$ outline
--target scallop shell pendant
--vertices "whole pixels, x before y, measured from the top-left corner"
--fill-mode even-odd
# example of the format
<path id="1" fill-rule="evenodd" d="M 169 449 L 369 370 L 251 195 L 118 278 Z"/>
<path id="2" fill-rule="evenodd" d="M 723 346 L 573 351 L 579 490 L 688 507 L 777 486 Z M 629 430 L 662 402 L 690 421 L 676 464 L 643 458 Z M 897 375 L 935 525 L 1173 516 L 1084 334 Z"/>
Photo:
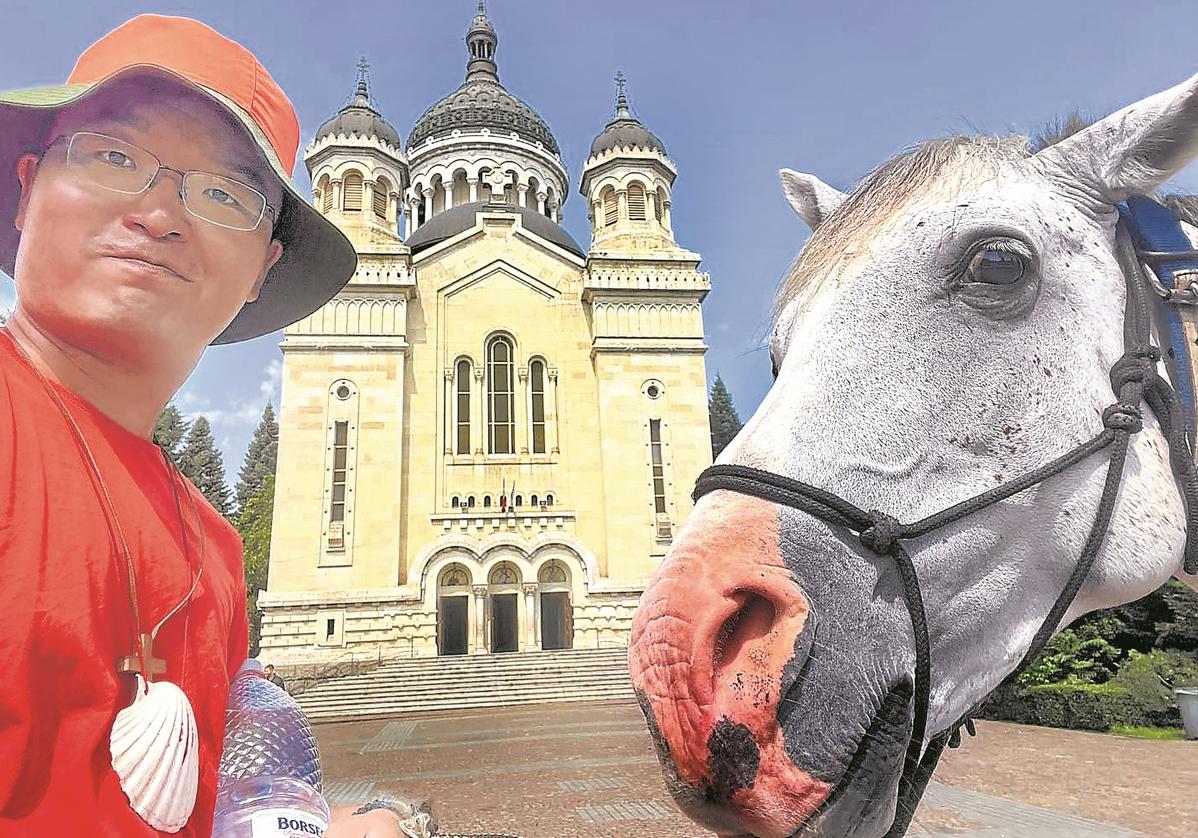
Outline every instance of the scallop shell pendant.
<path id="1" fill-rule="evenodd" d="M 164 681 L 150 683 L 147 690 L 145 680 L 138 674 L 134 703 L 118 713 L 110 737 L 112 763 L 133 809 L 151 826 L 161 831 L 176 832 L 187 822 L 195 805 L 198 783 L 198 749 L 197 726 L 189 700 L 177 685 Z"/>

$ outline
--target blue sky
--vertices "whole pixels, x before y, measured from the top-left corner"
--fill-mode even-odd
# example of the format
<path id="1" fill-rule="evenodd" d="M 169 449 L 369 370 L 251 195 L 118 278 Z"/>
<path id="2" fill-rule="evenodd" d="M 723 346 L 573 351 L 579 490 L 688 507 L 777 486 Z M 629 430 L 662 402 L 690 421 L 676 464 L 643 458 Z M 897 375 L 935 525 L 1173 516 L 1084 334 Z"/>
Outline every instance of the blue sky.
<path id="1" fill-rule="evenodd" d="M 1007 0 L 1001 3 L 906 0 L 902 2 L 809 2 L 684 0 L 490 0 L 487 8 L 500 37 L 497 56 L 502 82 L 541 114 L 559 141 L 574 191 L 564 206 L 564 226 L 585 246 L 589 239 L 585 202 L 576 194 L 581 162 L 613 110 L 615 71 L 624 70 L 633 109 L 663 141 L 680 172 L 672 196 L 673 225 L 680 244 L 702 253 L 714 287 L 705 304 L 708 379 L 720 372 L 746 420 L 770 385 L 769 362 L 760 346 L 779 279 L 807 236 L 782 196 L 776 171 L 783 166 L 809 171 L 844 190 L 894 152 L 930 137 L 962 132 L 1029 133 L 1054 116 L 1076 109 L 1101 115 L 1198 72 L 1198 4 L 1188 1 L 1138 3 Z M 352 92 L 359 55 L 371 62 L 372 95 L 403 138 L 426 107 L 461 84 L 465 67 L 465 36 L 476 0 L 356 0 L 352 3 L 269 0 L 137 3 L 6 0 L 4 17 L 9 39 L 0 53 L 0 87 L 7 89 L 61 83 L 86 45 L 136 13 L 149 11 L 197 17 L 254 50 L 298 107 L 304 144 Z M 238 345 L 211 349 L 178 395 L 184 411 L 209 415 L 232 481 L 266 398 L 278 402 L 281 357 L 278 334 Z M 1172 191 L 1198 191 L 1198 167 L 1191 166 L 1174 180 Z M 12 284 L 0 279 L 0 307 L 12 304 Z M 302 165 L 296 180 L 309 186 Z"/>

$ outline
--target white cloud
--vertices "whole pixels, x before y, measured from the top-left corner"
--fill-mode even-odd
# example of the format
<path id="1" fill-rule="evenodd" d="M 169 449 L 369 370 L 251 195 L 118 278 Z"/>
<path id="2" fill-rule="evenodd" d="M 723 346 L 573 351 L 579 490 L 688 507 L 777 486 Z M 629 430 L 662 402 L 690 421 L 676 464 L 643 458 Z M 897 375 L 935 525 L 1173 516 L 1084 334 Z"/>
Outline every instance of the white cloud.
<path id="1" fill-rule="evenodd" d="M 276 358 L 271 360 L 264 369 L 256 393 L 248 398 L 230 396 L 223 404 L 208 395 L 186 388 L 178 393 L 174 402 L 190 423 L 202 415 L 208 419 L 218 446 L 221 450 L 228 482 L 232 485 L 241 466 L 241 460 L 268 401 L 278 408 L 280 401 L 282 369 L 282 361 Z"/>

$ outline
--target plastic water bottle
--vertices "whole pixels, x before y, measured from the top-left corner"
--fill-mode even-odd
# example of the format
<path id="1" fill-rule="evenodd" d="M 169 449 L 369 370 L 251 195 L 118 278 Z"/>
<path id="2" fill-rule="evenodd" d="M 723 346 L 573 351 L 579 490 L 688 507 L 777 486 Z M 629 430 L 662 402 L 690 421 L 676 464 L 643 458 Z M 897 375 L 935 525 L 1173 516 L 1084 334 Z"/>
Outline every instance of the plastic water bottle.
<path id="1" fill-rule="evenodd" d="M 290 695 L 266 679 L 260 664 L 252 659 L 245 661 L 231 685 L 227 710 L 223 753 L 220 764 L 213 838 L 306 838 L 323 835 L 330 821 L 330 809 L 321 795 L 321 773 L 318 744 L 303 713 Z"/>

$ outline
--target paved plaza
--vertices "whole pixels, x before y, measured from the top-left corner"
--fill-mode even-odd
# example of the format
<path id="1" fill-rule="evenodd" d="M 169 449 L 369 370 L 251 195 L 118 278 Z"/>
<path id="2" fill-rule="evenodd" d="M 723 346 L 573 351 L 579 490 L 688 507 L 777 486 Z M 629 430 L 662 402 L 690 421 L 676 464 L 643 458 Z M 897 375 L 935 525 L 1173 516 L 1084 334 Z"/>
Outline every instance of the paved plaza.
<path id="1" fill-rule="evenodd" d="M 579 836 L 697 837 L 709 835 L 678 813 L 665 791 L 641 714 L 633 703 L 551 705 L 429 714 L 395 719 L 318 725 L 329 802 L 346 803 L 386 793 L 431 801 L 442 831 L 510 833 L 528 838 Z M 910 834 L 924 838 L 1127 838 L 1144 835 L 1165 838 L 1197 834 L 1185 825 L 1198 823 L 1192 791 L 1198 784 L 1198 743 L 1135 741 L 1106 736 L 980 722 L 979 739 L 949 756 L 929 791 Z M 1142 811 L 1120 808 L 1103 782 L 1150 786 L 1159 773 L 1178 782 L 1164 793 L 1175 802 Z M 1143 778 L 1110 776 L 1129 747 L 1131 760 L 1143 757 Z M 986 784 L 1005 772 L 1022 777 L 1005 796 Z M 1065 793 L 1054 798 L 1050 785 L 1060 783 Z M 1038 740 L 1056 750 L 1039 752 Z"/>

